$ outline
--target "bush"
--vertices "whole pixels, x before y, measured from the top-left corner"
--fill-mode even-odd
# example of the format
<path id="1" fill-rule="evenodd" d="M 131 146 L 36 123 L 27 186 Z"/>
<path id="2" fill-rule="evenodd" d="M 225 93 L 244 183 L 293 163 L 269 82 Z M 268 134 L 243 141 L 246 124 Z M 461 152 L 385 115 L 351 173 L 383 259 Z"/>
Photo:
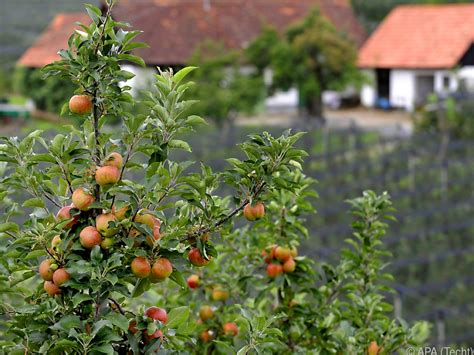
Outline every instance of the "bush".
<path id="1" fill-rule="evenodd" d="M 55 77 L 49 77 L 45 79 L 40 69 L 29 68 L 17 66 L 14 71 L 12 81 L 12 85 L 14 92 L 33 99 L 37 109 L 59 114 L 63 105 L 69 98 L 75 90 L 75 86 L 70 81 L 63 78 Z"/>

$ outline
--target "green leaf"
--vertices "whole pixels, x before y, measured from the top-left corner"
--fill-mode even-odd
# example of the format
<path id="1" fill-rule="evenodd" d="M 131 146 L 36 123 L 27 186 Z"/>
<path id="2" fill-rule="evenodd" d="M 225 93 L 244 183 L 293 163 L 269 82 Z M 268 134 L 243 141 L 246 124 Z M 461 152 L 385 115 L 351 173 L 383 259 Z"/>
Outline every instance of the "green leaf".
<path id="1" fill-rule="evenodd" d="M 144 279 L 139 279 L 136 284 L 132 293 L 132 297 L 137 297 L 139 296 L 148 290 L 151 286 L 151 284 L 148 278 Z"/>
<path id="2" fill-rule="evenodd" d="M 198 68 L 193 66 L 189 66 L 184 68 L 179 71 L 173 76 L 173 80 L 176 85 L 178 85 L 188 74 Z"/>
<path id="3" fill-rule="evenodd" d="M 0 233 L 7 232 L 7 231 L 14 232 L 18 232 L 19 230 L 19 228 L 17 224 L 12 222 L 8 222 L 6 223 L 0 224 Z"/>
<path id="4" fill-rule="evenodd" d="M 74 296 L 72 299 L 73 305 L 75 308 L 80 304 L 85 301 L 92 300 L 92 298 L 90 295 L 86 294 L 79 293 L 75 295 Z"/>
<path id="5" fill-rule="evenodd" d="M 113 355 L 115 353 L 114 350 L 113 346 L 110 344 L 104 344 L 96 346 L 95 346 L 91 349 L 92 353 L 98 352 L 100 353 L 109 354 Z"/>
<path id="6" fill-rule="evenodd" d="M 146 67 L 146 65 L 143 59 L 137 56 L 129 54 L 120 54 L 119 56 L 118 54 L 118 59 L 122 61 L 128 61 L 139 65 L 143 67 Z"/>
<path id="7" fill-rule="evenodd" d="M 33 198 L 28 200 L 27 200 L 21 205 L 24 207 L 31 207 L 44 208 L 45 206 L 44 201 L 40 198 Z"/>
<path id="8" fill-rule="evenodd" d="M 107 320 L 111 321 L 111 323 L 121 329 L 125 332 L 129 329 L 128 328 L 129 323 L 127 317 L 119 313 L 113 312 L 109 314 L 106 317 Z"/>
<path id="9" fill-rule="evenodd" d="M 55 330 L 60 330 L 64 331 L 69 332 L 70 329 L 76 328 L 80 328 L 81 326 L 81 321 L 79 317 L 78 316 L 70 315 L 66 315 L 57 322 L 51 328 Z"/>
<path id="10" fill-rule="evenodd" d="M 180 140 L 174 139 L 169 142 L 169 148 L 181 149 L 190 152 L 192 152 L 191 148 L 187 142 Z"/>
<path id="11" fill-rule="evenodd" d="M 168 316 L 169 321 L 167 324 L 167 328 L 177 328 L 181 325 L 188 320 L 190 312 L 189 307 L 187 306 L 181 306 L 183 307 L 178 307 L 171 310 Z"/>
<path id="12" fill-rule="evenodd" d="M 86 10 L 89 15 L 94 22 L 94 23 L 99 24 L 101 13 L 100 9 L 90 4 L 85 4 Z"/>
<path id="13" fill-rule="evenodd" d="M 186 288 L 186 282 L 183 276 L 179 270 L 174 269 L 171 275 L 170 274 L 170 279 L 176 283 L 183 288 Z"/>

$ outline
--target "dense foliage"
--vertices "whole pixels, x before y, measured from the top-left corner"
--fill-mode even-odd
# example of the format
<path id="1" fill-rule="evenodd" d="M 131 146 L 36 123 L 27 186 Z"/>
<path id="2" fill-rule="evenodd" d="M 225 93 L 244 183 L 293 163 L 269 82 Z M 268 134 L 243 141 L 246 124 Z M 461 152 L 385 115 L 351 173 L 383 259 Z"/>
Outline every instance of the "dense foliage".
<path id="1" fill-rule="evenodd" d="M 146 44 L 132 42 L 139 32 L 126 30 L 127 25 L 110 18 L 110 11 L 103 15 L 95 6 L 86 6 L 92 22 L 70 36 L 68 49 L 60 51 L 61 60 L 46 67 L 46 74 L 70 79 L 76 86 L 76 95 L 62 108 L 84 118 L 81 128 L 47 139 L 37 130 L 21 140 L 16 137 L 2 138 L 0 148 L 2 210 L 0 233 L 3 239 L 0 285 L 3 297 L 0 308 L 6 320 L 0 344 L 6 353 L 150 353 L 160 348 L 200 353 L 203 347 L 212 352 L 240 353 L 292 351 L 349 352 L 389 352 L 422 342 L 427 332 L 427 324 L 419 323 L 413 327 L 387 316 L 390 309 L 383 296 L 389 276 L 380 272 L 383 268 L 381 240 L 386 227 L 383 220 L 391 210 L 387 195 L 378 196 L 370 192 L 352 202 L 355 219 L 349 249 L 344 252 L 339 265 L 315 264 L 308 258 L 297 256 L 297 245 L 307 232 L 301 223 L 303 215 L 314 212 L 309 201 L 312 181 L 301 173 L 301 163 L 305 152 L 293 147 L 302 134 L 286 132 L 277 139 L 266 133 L 252 136 L 240 146 L 244 159 L 228 158 L 229 168 L 218 174 L 204 164 L 173 160 L 170 153 L 177 149 L 189 151 L 189 144 L 179 138 L 204 120 L 189 113 L 195 102 L 184 99 L 184 92 L 193 85 L 183 79 L 196 68 L 188 67 L 176 73 L 165 71 L 157 74 L 154 91 L 145 92 L 141 105 L 148 107 L 144 114 L 131 114 L 126 110 L 134 101 L 123 82 L 131 78 L 133 74 L 120 69 L 120 61 L 144 62 L 129 51 Z M 207 301 L 191 298 L 183 277 L 192 270 L 212 287 L 211 298 L 222 303 L 220 311 L 206 306 Z M 120 132 L 107 132 L 104 124 L 119 116 L 124 124 Z M 242 215 L 255 223 L 253 228 L 233 228 L 233 219 Z M 265 264 L 260 254 L 265 251 L 267 278 L 255 271 Z M 194 321 L 190 306 L 199 308 L 201 322 Z M 223 198 L 216 193 L 223 184 L 230 193 Z M 200 282 L 194 277 L 188 287 Z M 151 303 L 147 297 L 158 295 Z M 144 309 L 146 302 L 155 306 Z"/>
<path id="2" fill-rule="evenodd" d="M 16 93 L 32 99 L 35 103 L 37 109 L 50 112 L 59 113 L 66 100 L 73 94 L 75 87 L 70 81 L 57 77 L 50 77 L 45 80 L 43 73 L 40 69 L 27 68 L 19 66 L 15 68 L 12 78 L 12 90 Z"/>

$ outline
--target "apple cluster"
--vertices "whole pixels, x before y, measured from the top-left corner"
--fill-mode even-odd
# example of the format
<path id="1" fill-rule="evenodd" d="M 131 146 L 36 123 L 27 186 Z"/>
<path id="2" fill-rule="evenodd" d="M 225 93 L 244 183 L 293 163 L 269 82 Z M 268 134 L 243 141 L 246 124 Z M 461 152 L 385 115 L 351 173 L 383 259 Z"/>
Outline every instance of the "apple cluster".
<path id="1" fill-rule="evenodd" d="M 262 251 L 262 255 L 266 264 L 268 264 L 266 270 L 267 274 L 270 278 L 274 278 L 278 277 L 281 273 L 291 273 L 295 271 L 296 266 L 296 262 L 294 258 L 297 256 L 297 249 L 283 246 L 273 245 Z"/>
<path id="2" fill-rule="evenodd" d="M 137 321 L 136 319 L 132 319 L 129 323 L 128 329 L 131 333 L 135 334 L 141 332 L 144 344 L 148 344 L 153 340 L 159 338 L 163 343 L 164 335 L 162 329 L 164 325 L 168 322 L 168 317 L 167 313 L 165 309 L 153 306 L 146 309 L 143 317 Z"/>
<path id="3" fill-rule="evenodd" d="M 119 208 L 114 204 L 110 211 L 104 211 L 95 217 L 95 223 L 80 228 L 79 241 L 83 248 L 91 249 L 98 245 L 105 250 L 110 249 L 115 243 L 114 237 L 121 232 L 119 223 L 125 219 L 130 206 L 126 204 Z M 64 267 L 60 247 L 62 241 L 61 236 L 57 235 L 53 239 L 48 252 L 52 258 L 42 261 L 39 268 L 39 272 L 44 281 L 44 288 L 48 294 L 53 296 L 62 292 L 60 286 L 71 277 Z M 95 200 L 94 193 L 83 187 L 79 187 L 73 191 L 70 205 L 61 208 L 58 212 L 56 218 L 58 222 L 64 222 L 63 229 L 69 230 L 79 223 L 82 217 L 90 221 L 92 216 L 89 212 Z M 150 277 L 150 281 L 156 282 L 166 279 L 172 272 L 172 266 L 169 260 L 164 258 L 159 258 L 155 260 L 152 267 L 146 258 L 138 257 L 132 261 L 131 270 L 138 278 Z M 115 184 L 120 180 L 123 163 L 123 158 L 119 153 L 113 152 L 106 157 L 101 166 L 96 169 L 94 176 L 95 181 L 100 187 L 109 186 Z M 133 217 L 133 222 L 146 226 L 152 231 L 146 235 L 145 241 L 148 246 L 153 247 L 155 241 L 160 239 L 160 233 L 161 221 L 145 209 L 141 209 Z M 131 228 L 125 233 L 135 239 L 142 233 L 135 228 Z M 72 248 L 73 240 L 67 245 L 68 250 Z M 136 245 L 140 244 L 137 240 Z"/>

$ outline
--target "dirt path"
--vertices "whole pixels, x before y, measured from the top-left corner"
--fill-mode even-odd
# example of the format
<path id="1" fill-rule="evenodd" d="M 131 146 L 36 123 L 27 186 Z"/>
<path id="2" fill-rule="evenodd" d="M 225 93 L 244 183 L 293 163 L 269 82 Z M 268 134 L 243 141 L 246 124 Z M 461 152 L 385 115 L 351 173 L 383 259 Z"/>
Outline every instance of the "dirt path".
<path id="1" fill-rule="evenodd" d="M 386 136 L 409 136 L 413 131 L 413 124 L 409 113 L 398 111 L 390 111 L 372 110 L 360 108 L 354 109 L 326 110 L 325 114 L 329 128 L 339 129 L 348 128 L 354 126 L 360 129 L 371 131 L 376 131 Z M 288 113 L 266 113 L 251 117 L 241 117 L 237 120 L 237 124 L 242 125 L 275 125 L 290 126 L 298 120 L 297 112 L 290 112 Z"/>

